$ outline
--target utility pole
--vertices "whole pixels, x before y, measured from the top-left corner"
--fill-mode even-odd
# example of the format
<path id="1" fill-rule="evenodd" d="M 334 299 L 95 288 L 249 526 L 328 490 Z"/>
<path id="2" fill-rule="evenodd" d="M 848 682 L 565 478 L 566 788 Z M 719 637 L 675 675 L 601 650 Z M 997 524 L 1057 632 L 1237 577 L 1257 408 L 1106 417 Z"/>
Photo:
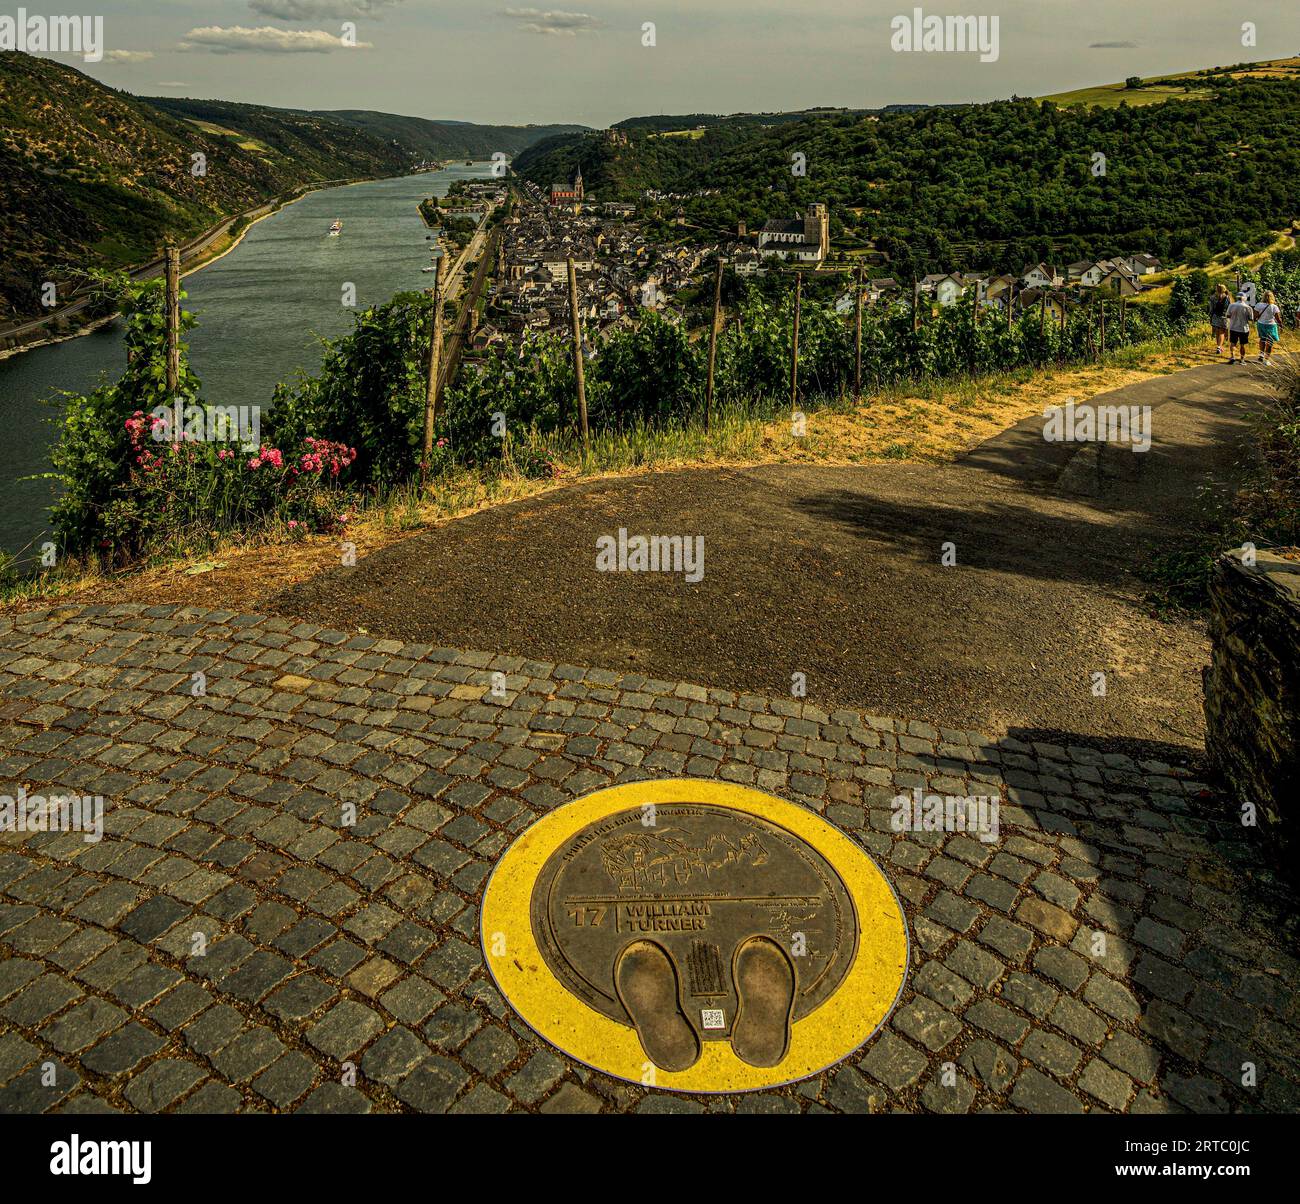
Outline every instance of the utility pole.
<path id="1" fill-rule="evenodd" d="M 576 269 L 573 258 L 569 257 L 567 261 L 573 340 L 573 353 L 580 426 L 584 447 L 589 446 L 589 440 L 581 324 L 579 309 Z"/>
<path id="2" fill-rule="evenodd" d="M 712 321 L 710 331 L 706 390 L 705 421 L 706 432 L 711 431 L 717 345 L 720 329 L 722 283 L 725 260 L 720 256 L 717 264 Z"/>
<path id="3" fill-rule="evenodd" d="M 920 288 L 920 284 L 914 277 L 912 314 L 913 322 L 913 334 L 919 332 L 920 318 L 919 310 Z"/>
<path id="4" fill-rule="evenodd" d="M 180 251 L 174 244 L 168 243 L 165 250 L 166 358 L 166 386 L 168 401 L 174 403 L 179 386 L 180 292 Z M 175 440 L 181 437 L 179 431 L 172 433 Z"/>
<path id="5" fill-rule="evenodd" d="M 438 395 L 443 327 L 443 305 L 442 288 L 446 257 L 445 253 L 436 260 L 435 282 L 432 291 L 433 303 L 431 319 L 430 345 L 427 370 L 425 416 L 421 478 L 423 483 L 432 454 Z"/>

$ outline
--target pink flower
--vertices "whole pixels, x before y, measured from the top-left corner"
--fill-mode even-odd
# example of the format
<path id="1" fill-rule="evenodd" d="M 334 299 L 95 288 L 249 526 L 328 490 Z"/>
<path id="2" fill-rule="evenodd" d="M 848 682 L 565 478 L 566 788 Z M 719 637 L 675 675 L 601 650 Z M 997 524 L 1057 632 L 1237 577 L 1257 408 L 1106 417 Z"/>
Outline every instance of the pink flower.
<path id="1" fill-rule="evenodd" d="M 253 470 L 260 468 L 262 461 L 255 457 L 248 461 L 248 467 Z"/>

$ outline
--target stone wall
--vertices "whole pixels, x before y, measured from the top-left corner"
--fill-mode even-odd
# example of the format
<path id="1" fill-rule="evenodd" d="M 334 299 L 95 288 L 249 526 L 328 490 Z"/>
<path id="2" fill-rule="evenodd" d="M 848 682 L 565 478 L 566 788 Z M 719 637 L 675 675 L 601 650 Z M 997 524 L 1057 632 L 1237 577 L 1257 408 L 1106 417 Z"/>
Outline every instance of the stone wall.
<path id="1" fill-rule="evenodd" d="M 1254 566 L 1245 565 L 1240 549 L 1220 556 L 1214 566 L 1210 588 L 1211 608 L 1209 631 L 1212 642 L 1211 664 L 1204 672 L 1207 751 L 1216 769 L 1224 776 L 1237 803 L 1255 803 L 1260 829 L 1276 849 L 1296 851 L 1295 831 L 1300 813 L 1300 559 L 1288 560 L 1268 552 L 1256 552 Z"/>

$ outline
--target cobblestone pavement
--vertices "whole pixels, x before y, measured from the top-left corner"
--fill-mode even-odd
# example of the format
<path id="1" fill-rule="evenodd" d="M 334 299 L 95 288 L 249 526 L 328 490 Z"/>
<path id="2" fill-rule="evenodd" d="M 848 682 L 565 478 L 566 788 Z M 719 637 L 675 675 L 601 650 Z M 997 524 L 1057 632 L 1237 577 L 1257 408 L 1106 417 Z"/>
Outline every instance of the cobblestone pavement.
<path id="1" fill-rule="evenodd" d="M 339 633 L 283 619 L 173 607 L 66 607 L 0 619 L 0 794 L 67 792 L 105 796 L 105 839 L 95 844 L 72 832 L 0 835 L 0 1111 L 178 1110 L 449 1111 L 1155 1111 L 1294 1110 L 1300 1103 L 1300 1001 L 1295 992 L 1293 903 L 1257 865 L 1250 834 L 1189 771 L 1082 748 L 1029 744 L 698 686 Z M 582 1068 L 536 1038 L 497 995 L 478 948 L 475 904 L 496 858 L 535 815 L 594 788 L 651 775 L 714 777 L 757 786 L 819 810 L 875 854 L 905 901 L 914 959 L 901 1003 L 881 1034 L 844 1063 L 798 1085 L 754 1095 L 691 1097 L 644 1090 Z M 960 834 L 891 832 L 889 799 L 922 784 L 945 794 L 1003 794 L 1001 840 L 992 846 Z M 489 695 L 492 672 L 508 674 L 506 698 Z M 193 673 L 206 674 L 206 696 L 191 695 Z"/>

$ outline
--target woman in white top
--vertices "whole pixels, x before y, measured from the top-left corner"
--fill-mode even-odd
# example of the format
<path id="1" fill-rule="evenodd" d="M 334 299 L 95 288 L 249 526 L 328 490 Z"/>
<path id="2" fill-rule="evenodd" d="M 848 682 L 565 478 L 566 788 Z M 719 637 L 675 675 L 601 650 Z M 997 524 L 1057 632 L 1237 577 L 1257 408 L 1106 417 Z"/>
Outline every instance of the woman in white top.
<path id="1" fill-rule="evenodd" d="M 1279 329 L 1281 321 L 1281 311 L 1275 300 L 1273 291 L 1266 291 L 1259 306 L 1256 307 L 1255 316 L 1256 326 L 1260 341 L 1260 352 L 1259 361 L 1266 364 L 1271 364 L 1271 350 L 1279 340 Z"/>

